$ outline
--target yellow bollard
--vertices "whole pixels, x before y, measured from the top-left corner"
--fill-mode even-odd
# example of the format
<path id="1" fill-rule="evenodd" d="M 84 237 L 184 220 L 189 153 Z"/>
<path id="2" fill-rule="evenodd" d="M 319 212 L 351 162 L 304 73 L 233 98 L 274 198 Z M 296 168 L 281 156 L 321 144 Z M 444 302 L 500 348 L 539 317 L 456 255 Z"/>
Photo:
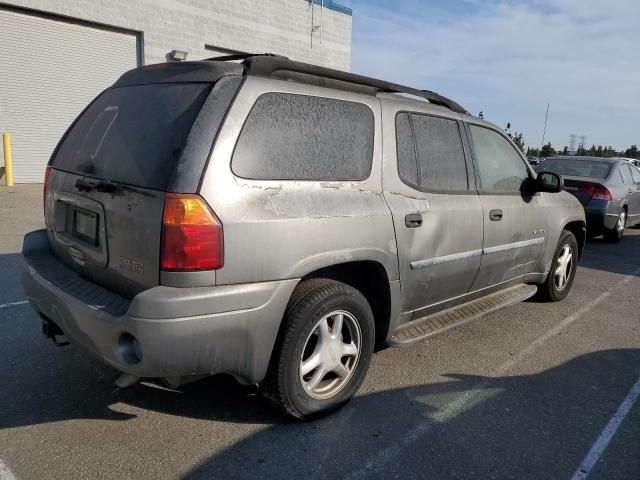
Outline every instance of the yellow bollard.
<path id="1" fill-rule="evenodd" d="M 5 183 L 7 187 L 12 187 L 13 185 L 12 167 L 11 150 L 11 137 L 9 133 L 2 133 L 3 145 L 4 156 L 5 176 Z"/>

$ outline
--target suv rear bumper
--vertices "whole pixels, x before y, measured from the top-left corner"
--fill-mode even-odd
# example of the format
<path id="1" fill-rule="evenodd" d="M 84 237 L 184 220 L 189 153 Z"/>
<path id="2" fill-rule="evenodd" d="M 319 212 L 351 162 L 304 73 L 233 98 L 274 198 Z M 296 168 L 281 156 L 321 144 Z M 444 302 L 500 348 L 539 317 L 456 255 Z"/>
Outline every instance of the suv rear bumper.
<path id="1" fill-rule="evenodd" d="M 270 282 L 209 287 L 179 288 L 160 286 L 144 291 L 129 301 L 84 279 L 57 259 L 50 251 L 45 231 L 39 230 L 26 235 L 23 247 L 23 286 L 32 307 L 42 316 L 58 325 L 69 339 L 117 369 L 139 377 L 177 377 L 202 374 L 229 373 L 248 383 L 259 383 L 264 377 L 283 314 L 290 296 L 297 283 L 298 279 Z"/>

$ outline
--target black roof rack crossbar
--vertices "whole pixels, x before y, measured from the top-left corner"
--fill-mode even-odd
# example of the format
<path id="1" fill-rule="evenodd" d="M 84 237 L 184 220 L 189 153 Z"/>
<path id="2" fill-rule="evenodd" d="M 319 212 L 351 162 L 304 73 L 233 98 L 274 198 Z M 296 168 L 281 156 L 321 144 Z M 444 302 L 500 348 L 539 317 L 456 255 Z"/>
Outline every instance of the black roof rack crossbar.
<path id="1" fill-rule="evenodd" d="M 285 57 L 274 55 L 247 55 L 243 62 L 247 75 L 251 75 L 303 81 L 312 77 L 320 77 L 322 86 L 340 88 L 347 84 L 364 87 L 373 93 L 381 92 L 392 93 L 401 93 L 423 98 L 436 105 L 445 107 L 455 112 L 465 114 L 469 113 L 462 106 L 450 99 L 431 91 L 417 89 L 360 75 L 290 60 Z"/>

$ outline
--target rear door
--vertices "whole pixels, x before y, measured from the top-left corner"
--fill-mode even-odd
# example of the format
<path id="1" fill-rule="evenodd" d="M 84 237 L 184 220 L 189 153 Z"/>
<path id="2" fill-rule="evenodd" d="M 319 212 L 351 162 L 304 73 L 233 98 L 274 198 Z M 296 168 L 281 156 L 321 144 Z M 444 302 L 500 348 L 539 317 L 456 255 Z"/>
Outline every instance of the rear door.
<path id="1" fill-rule="evenodd" d="M 628 209 L 629 223 L 635 223 L 640 221 L 640 170 L 633 165 L 629 164 L 630 165 L 622 165 L 620 169 L 625 168 L 629 170 L 631 180 L 628 185 L 624 185 L 627 187 L 629 197 L 628 202 Z"/>
<path id="2" fill-rule="evenodd" d="M 212 83 L 158 83 L 111 88 L 103 93 L 81 114 L 53 155 L 45 200 L 45 215 L 50 247 L 64 262 L 87 278 L 127 297 L 159 284 L 159 267 L 161 228 L 165 193 L 169 186 L 195 120 L 212 87 Z"/>
<path id="3" fill-rule="evenodd" d="M 392 213 L 397 242 L 404 312 L 414 311 L 415 317 L 426 307 L 467 293 L 479 270 L 482 245 L 482 208 L 477 194 L 470 164 L 466 160 L 467 147 L 462 134 L 463 126 L 458 116 L 444 116 L 436 109 L 434 114 L 405 110 L 396 102 L 389 102 L 383 99 L 384 137 L 385 144 L 383 182 L 385 197 Z"/>
<path id="4" fill-rule="evenodd" d="M 473 285 L 472 290 L 477 290 L 499 284 L 522 276 L 532 272 L 544 253 L 547 239 L 548 225 L 548 208 L 543 196 L 539 194 L 529 195 L 525 189 L 531 175 L 525 160 L 502 134 L 488 127 L 479 125 L 469 125 L 469 135 L 473 148 L 478 176 L 480 199 L 483 211 L 484 239 L 482 260 L 479 274 Z"/>

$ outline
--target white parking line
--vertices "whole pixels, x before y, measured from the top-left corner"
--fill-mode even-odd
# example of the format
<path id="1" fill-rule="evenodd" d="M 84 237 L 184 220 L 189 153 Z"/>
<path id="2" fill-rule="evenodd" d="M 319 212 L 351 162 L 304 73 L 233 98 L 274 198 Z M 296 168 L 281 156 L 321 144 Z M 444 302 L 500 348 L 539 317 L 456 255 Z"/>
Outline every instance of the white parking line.
<path id="1" fill-rule="evenodd" d="M 12 472 L 0 458 L 0 480 L 16 480 L 14 475 Z"/>
<path id="2" fill-rule="evenodd" d="M 4 304 L 0 304 L 0 310 L 9 308 L 26 304 L 29 302 L 26 300 L 22 301 L 14 302 Z"/>
<path id="3" fill-rule="evenodd" d="M 566 318 L 494 370 L 492 376 L 502 375 L 509 371 L 516 363 L 532 353 L 538 348 L 561 331 L 579 319 L 611 295 L 611 291 L 627 283 L 640 273 L 640 267 L 629 276 L 617 283 L 609 290 L 601 294 L 595 299 Z M 390 463 L 403 452 L 403 449 L 414 443 L 427 433 L 437 424 L 430 418 L 421 422 L 406 434 L 402 439 L 379 452 L 375 456 L 371 457 L 363 467 L 351 473 L 347 478 L 352 479 L 366 477 L 373 471 Z M 439 417 L 444 418 L 453 418 L 460 412 L 465 411 L 467 405 L 483 394 L 483 390 L 490 384 L 492 378 L 486 378 L 454 399 L 440 412 Z"/>
<path id="4" fill-rule="evenodd" d="M 606 425 L 579 467 L 571 478 L 571 480 L 585 480 L 595 465 L 602 455 L 605 449 L 637 399 L 640 395 L 640 376 L 637 381 L 623 401 L 615 413 Z"/>

